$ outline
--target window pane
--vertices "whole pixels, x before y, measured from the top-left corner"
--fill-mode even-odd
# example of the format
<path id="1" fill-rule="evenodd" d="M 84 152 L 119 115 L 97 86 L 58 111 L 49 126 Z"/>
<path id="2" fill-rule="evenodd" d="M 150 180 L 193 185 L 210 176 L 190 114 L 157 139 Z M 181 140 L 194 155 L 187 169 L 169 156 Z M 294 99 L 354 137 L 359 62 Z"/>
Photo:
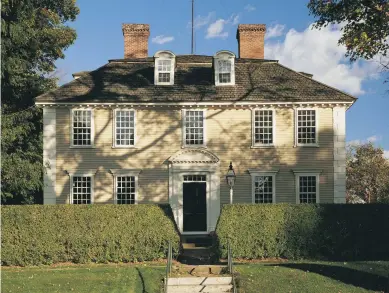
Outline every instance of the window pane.
<path id="1" fill-rule="evenodd" d="M 185 144 L 188 145 L 203 145 L 204 143 L 204 139 L 203 135 L 204 129 L 203 125 L 204 123 L 203 111 L 186 111 L 185 116 Z"/>
<path id="2" fill-rule="evenodd" d="M 297 123 L 298 131 L 298 136 L 297 134 L 298 143 L 303 144 L 311 144 L 316 143 L 316 111 L 314 110 L 298 110 L 298 125 Z"/>
<path id="3" fill-rule="evenodd" d="M 135 204 L 135 176 L 118 176 L 116 182 L 116 188 L 117 204 Z"/>
<path id="4" fill-rule="evenodd" d="M 272 203 L 273 201 L 273 177 L 271 176 L 256 176 L 255 178 L 254 185 L 254 189 L 255 203 Z"/>
<path id="5" fill-rule="evenodd" d="M 73 110 L 73 135 L 72 139 L 73 141 L 73 145 L 78 146 L 87 146 L 91 145 L 91 110 Z"/>
<path id="6" fill-rule="evenodd" d="M 316 176 L 299 176 L 299 193 L 300 203 L 316 203 L 316 187 L 317 189 L 316 182 Z"/>
<path id="7" fill-rule="evenodd" d="M 271 110 L 256 110 L 254 113 L 254 143 L 257 144 L 272 144 L 273 142 L 273 111 Z"/>
<path id="8" fill-rule="evenodd" d="M 116 144 L 118 146 L 133 146 L 134 144 L 135 122 L 135 112 L 133 111 L 123 110 L 120 110 L 116 111 L 116 129 L 115 127 L 116 134 L 115 132 Z"/>
<path id="9" fill-rule="evenodd" d="M 218 69 L 219 77 L 218 75 L 219 81 L 219 83 L 230 83 L 231 81 L 232 63 L 230 60 L 218 60 Z"/>
<path id="10" fill-rule="evenodd" d="M 91 202 L 91 177 L 74 176 L 72 182 L 72 188 L 73 204 L 90 204 Z"/>

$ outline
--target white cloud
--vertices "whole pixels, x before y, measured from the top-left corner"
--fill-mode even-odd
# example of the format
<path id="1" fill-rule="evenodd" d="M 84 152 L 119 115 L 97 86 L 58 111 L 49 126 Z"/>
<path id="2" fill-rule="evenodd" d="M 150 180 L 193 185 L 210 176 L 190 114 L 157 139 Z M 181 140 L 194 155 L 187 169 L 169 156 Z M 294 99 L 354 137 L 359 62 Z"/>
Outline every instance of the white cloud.
<path id="1" fill-rule="evenodd" d="M 383 155 L 386 159 L 389 159 L 389 150 L 384 150 Z"/>
<path id="2" fill-rule="evenodd" d="M 207 39 L 214 38 L 223 38 L 223 39 L 228 37 L 228 32 L 224 31 L 223 32 L 225 25 L 229 22 L 223 19 L 219 19 L 214 22 L 210 24 L 207 30 L 207 34 L 206 37 Z"/>
<path id="3" fill-rule="evenodd" d="M 361 140 L 360 140 L 353 140 L 346 143 L 351 146 L 357 146 L 363 143 L 361 143 Z"/>
<path id="4" fill-rule="evenodd" d="M 372 136 L 367 138 L 367 141 L 370 142 L 374 143 L 375 142 L 381 140 L 381 136 L 374 135 Z"/>
<path id="5" fill-rule="evenodd" d="M 208 25 L 215 16 L 215 12 L 209 12 L 207 16 L 203 16 L 199 15 L 195 17 L 194 22 L 194 28 L 197 29 L 198 29 L 206 25 Z M 189 22 L 188 25 L 188 27 L 191 27 L 191 22 Z"/>
<path id="6" fill-rule="evenodd" d="M 240 19 L 240 15 L 238 14 L 232 14 L 227 22 L 230 23 L 232 23 L 232 25 L 236 25 L 238 24 Z"/>
<path id="7" fill-rule="evenodd" d="M 245 6 L 244 9 L 249 12 L 251 12 L 257 9 L 255 8 L 257 7 L 252 6 L 254 5 L 249 4 Z"/>
<path id="8" fill-rule="evenodd" d="M 271 26 L 266 30 L 265 39 L 268 39 L 278 37 L 283 35 L 284 33 L 285 25 L 277 24 L 273 26 Z"/>
<path id="9" fill-rule="evenodd" d="M 382 138 L 382 136 L 377 135 L 373 135 L 364 140 L 359 140 L 361 139 L 353 140 L 346 143 L 351 146 L 355 146 L 367 143 L 369 142 L 374 143 L 381 140 Z"/>
<path id="10" fill-rule="evenodd" d="M 152 43 L 160 44 L 164 44 L 170 42 L 174 40 L 174 37 L 170 36 L 159 35 L 153 38 L 152 39 Z"/>
<path id="11" fill-rule="evenodd" d="M 344 46 L 338 46 L 337 42 L 341 36 L 341 26 L 336 25 L 323 28 L 320 30 L 314 29 L 310 26 L 302 32 L 291 29 L 286 33 L 285 38 L 282 42 L 267 42 L 265 45 L 265 56 L 269 59 L 277 59 L 280 63 L 297 71 L 303 71 L 313 74 L 313 78 L 324 83 L 354 95 L 359 95 L 364 93 L 362 86 L 362 82 L 368 78 L 372 78 L 377 74 L 378 68 L 377 64 L 373 62 L 364 62 L 360 61 L 352 64 L 348 63 L 344 56 L 346 49 Z"/>

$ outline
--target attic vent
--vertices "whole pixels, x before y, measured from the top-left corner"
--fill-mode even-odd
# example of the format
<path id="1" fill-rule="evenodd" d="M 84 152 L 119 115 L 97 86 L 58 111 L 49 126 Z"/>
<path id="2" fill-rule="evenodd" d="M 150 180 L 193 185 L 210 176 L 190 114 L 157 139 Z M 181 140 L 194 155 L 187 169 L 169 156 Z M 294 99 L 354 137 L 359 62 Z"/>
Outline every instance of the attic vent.
<path id="1" fill-rule="evenodd" d="M 302 72 L 298 72 L 301 74 L 305 75 L 307 77 L 312 78 L 313 76 L 313 74 Z"/>

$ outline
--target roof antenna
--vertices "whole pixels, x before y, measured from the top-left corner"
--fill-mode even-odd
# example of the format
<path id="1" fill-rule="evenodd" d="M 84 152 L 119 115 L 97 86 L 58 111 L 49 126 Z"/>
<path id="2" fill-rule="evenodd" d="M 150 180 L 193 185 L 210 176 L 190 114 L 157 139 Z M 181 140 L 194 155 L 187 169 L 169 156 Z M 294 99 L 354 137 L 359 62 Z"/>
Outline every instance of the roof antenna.
<path id="1" fill-rule="evenodd" d="M 191 21 L 192 27 L 192 32 L 191 47 L 191 52 L 192 56 L 194 53 L 194 0 L 192 0 L 192 23 Z"/>

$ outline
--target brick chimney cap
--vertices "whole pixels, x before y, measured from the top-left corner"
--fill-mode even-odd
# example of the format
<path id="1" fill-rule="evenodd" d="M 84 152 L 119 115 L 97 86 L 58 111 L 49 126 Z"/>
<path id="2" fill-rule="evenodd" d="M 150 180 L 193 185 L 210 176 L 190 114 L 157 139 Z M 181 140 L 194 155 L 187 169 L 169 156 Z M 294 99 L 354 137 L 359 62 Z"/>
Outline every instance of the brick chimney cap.
<path id="1" fill-rule="evenodd" d="M 147 24 L 122 24 L 122 28 L 123 34 L 130 33 L 146 33 L 150 34 L 150 26 Z"/>
<path id="2" fill-rule="evenodd" d="M 239 24 L 238 27 L 238 31 L 257 31 L 266 32 L 266 25 L 264 24 Z"/>

